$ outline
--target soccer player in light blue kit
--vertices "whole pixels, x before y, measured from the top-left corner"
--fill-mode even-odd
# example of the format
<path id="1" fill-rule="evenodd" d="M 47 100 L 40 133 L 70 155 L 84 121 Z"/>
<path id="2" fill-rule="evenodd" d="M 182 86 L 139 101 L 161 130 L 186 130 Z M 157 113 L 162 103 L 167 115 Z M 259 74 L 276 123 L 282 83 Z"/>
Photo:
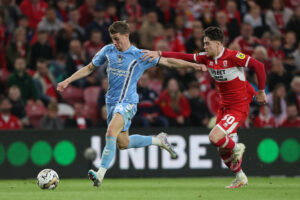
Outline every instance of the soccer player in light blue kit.
<path id="1" fill-rule="evenodd" d="M 106 144 L 102 154 L 101 165 L 98 171 L 89 170 L 88 174 L 90 179 L 94 182 L 94 186 L 99 187 L 111 162 L 115 155 L 116 145 L 120 150 L 125 149 L 145 147 L 151 145 L 159 146 L 169 152 L 171 157 L 175 158 L 176 154 L 173 148 L 168 142 L 166 133 L 161 133 L 154 137 L 150 136 L 134 135 L 129 136 L 129 128 L 132 120 L 137 110 L 138 97 L 137 90 L 137 82 L 144 71 L 151 67 L 158 65 L 170 67 L 191 67 L 200 70 L 206 70 L 205 66 L 181 60 L 170 58 L 157 58 L 150 62 L 141 60 L 142 53 L 141 50 L 131 45 L 129 39 L 129 27 L 127 23 L 123 21 L 116 21 L 109 27 L 109 31 L 113 44 L 104 46 L 94 57 L 91 63 L 80 69 L 71 76 L 57 85 L 57 90 L 61 92 L 72 82 L 87 76 L 97 68 L 105 64 L 107 67 L 107 71 L 109 86 L 106 95 L 107 120 L 108 126 L 106 134 Z"/>

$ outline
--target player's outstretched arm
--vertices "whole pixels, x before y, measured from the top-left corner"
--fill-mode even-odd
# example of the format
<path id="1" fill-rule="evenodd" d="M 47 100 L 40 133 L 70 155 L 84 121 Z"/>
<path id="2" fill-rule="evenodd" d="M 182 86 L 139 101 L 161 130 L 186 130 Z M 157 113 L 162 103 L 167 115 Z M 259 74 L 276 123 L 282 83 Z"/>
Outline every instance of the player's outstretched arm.
<path id="1" fill-rule="evenodd" d="M 59 83 L 58 82 L 57 89 L 60 93 L 61 92 L 66 88 L 67 88 L 70 83 L 72 83 L 72 82 L 87 76 L 92 72 L 94 71 L 96 67 L 91 62 L 91 63 L 90 63 L 84 67 L 77 71 L 68 78 L 63 81 Z"/>
<path id="2" fill-rule="evenodd" d="M 191 62 L 195 62 L 195 54 L 190 54 L 178 52 L 166 52 L 156 51 L 144 50 L 141 52 L 145 54 L 140 58 L 144 61 L 148 60 L 148 58 L 150 62 L 159 57 L 160 56 L 167 58 L 175 58 Z"/>
<path id="3" fill-rule="evenodd" d="M 172 58 L 167 58 L 161 57 L 158 63 L 159 66 L 164 66 L 172 68 L 193 68 L 197 70 L 206 71 L 208 70 L 204 64 L 199 64 L 193 63 L 178 59 Z"/>

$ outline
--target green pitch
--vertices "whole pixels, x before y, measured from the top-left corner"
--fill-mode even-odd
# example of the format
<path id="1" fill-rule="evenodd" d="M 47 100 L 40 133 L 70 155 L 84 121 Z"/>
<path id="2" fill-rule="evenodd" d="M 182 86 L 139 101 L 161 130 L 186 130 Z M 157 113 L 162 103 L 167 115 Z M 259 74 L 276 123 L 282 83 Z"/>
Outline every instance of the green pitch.
<path id="1" fill-rule="evenodd" d="M 37 186 L 35 180 L 0 180 L 0 200 L 95 200 L 93 199 L 102 200 L 145 200 L 157 200 L 161 199 L 172 200 L 186 200 L 190 199 L 205 200 L 228 200 L 232 200 L 236 199 L 245 200 L 253 200 L 257 199 L 262 200 L 289 200 L 300 199 L 300 178 L 249 178 L 249 186 L 237 189 L 225 189 L 224 186 L 229 184 L 233 179 L 227 178 L 174 178 L 172 179 L 105 179 L 101 189 L 92 187 L 92 181 L 81 179 L 62 179 L 57 187 L 54 191 L 42 190 Z"/>

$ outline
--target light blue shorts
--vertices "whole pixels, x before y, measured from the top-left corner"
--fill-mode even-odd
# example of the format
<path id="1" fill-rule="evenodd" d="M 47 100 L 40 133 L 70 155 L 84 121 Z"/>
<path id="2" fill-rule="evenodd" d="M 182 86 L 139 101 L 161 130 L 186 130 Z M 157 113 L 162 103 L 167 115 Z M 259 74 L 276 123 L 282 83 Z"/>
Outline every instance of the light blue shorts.
<path id="1" fill-rule="evenodd" d="M 107 114 L 107 122 L 108 126 L 109 124 L 112 119 L 114 115 L 114 114 L 118 113 L 122 115 L 124 120 L 124 127 L 122 131 L 127 131 L 130 127 L 132 118 L 133 118 L 137 111 L 137 104 L 123 103 L 119 103 L 117 104 L 106 104 Z"/>

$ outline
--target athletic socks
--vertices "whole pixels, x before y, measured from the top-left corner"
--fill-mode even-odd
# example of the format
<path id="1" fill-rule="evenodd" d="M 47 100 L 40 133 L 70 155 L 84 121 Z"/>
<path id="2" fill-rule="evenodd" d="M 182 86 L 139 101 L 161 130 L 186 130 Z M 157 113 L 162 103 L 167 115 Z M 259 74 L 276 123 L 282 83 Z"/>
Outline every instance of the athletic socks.
<path id="1" fill-rule="evenodd" d="M 234 149 L 235 147 L 238 148 L 236 144 L 230 137 L 226 136 L 225 136 L 216 143 L 214 145 L 220 148 L 231 150 L 233 150 L 233 148 L 235 152 L 237 149 Z"/>
<path id="2" fill-rule="evenodd" d="M 151 136 L 134 135 L 130 135 L 132 136 L 129 136 L 130 141 L 129 144 L 126 149 L 135 148 L 145 147 L 153 144 L 156 145 L 160 144 L 162 142 L 159 139 Z"/>
<path id="3" fill-rule="evenodd" d="M 110 163 L 114 157 L 115 156 L 116 148 L 116 142 L 117 138 L 116 137 L 108 136 L 106 138 L 106 144 L 102 154 L 101 165 L 102 168 L 108 169 Z"/>

